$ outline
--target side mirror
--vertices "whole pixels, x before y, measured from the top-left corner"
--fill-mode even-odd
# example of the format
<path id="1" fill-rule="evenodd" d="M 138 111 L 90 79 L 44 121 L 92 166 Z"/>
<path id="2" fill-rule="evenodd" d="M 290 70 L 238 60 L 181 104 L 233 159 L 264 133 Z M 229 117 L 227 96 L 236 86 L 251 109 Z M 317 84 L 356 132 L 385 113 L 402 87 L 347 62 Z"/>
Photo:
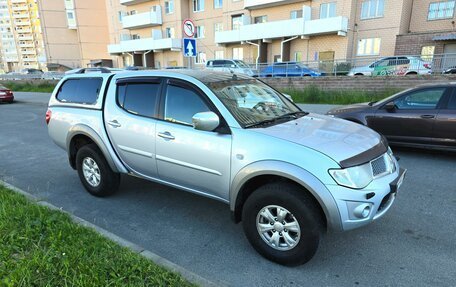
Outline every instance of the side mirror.
<path id="1" fill-rule="evenodd" d="M 201 113 L 196 113 L 192 118 L 193 125 L 194 129 L 198 130 L 207 131 L 212 131 L 218 127 L 220 123 L 220 119 L 219 119 L 218 115 L 213 112 L 199 112 Z"/>
<path id="2" fill-rule="evenodd" d="M 388 112 L 394 112 L 396 108 L 394 101 L 390 101 L 392 102 L 388 102 L 384 107 Z"/>

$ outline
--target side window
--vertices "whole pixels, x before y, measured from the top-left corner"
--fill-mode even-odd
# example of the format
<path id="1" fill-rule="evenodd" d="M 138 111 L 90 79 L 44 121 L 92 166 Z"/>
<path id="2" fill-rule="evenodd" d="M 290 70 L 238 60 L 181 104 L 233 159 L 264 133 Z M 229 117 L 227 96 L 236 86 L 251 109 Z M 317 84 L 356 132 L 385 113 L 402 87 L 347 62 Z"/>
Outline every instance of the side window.
<path id="1" fill-rule="evenodd" d="M 397 108 L 401 110 L 410 110 L 431 109 L 435 109 L 438 103 L 445 92 L 447 88 L 433 88 L 431 89 L 427 89 L 413 92 L 406 95 L 400 98 L 395 100 L 394 102 Z"/>
<path id="2" fill-rule="evenodd" d="M 148 117 L 154 117 L 155 113 L 160 85 L 160 83 L 130 83 L 118 85 L 117 96 L 117 101 L 120 107 L 133 114 Z"/>
<path id="3" fill-rule="evenodd" d="M 192 118 L 195 113 L 210 111 L 210 109 L 204 102 L 197 93 L 189 89 L 176 86 L 172 85 L 168 85 L 165 102 L 165 108 L 164 117 L 166 121 L 189 125 L 192 125 Z"/>
<path id="4" fill-rule="evenodd" d="M 93 104 L 97 101 L 103 79 L 99 78 L 81 78 L 79 79 L 70 79 L 64 82 L 60 88 L 58 93 L 56 97 L 59 101 L 63 102 L 85 104 Z"/>
<path id="5" fill-rule="evenodd" d="M 448 103 L 447 109 L 456 110 L 456 94 L 453 94 Z"/>

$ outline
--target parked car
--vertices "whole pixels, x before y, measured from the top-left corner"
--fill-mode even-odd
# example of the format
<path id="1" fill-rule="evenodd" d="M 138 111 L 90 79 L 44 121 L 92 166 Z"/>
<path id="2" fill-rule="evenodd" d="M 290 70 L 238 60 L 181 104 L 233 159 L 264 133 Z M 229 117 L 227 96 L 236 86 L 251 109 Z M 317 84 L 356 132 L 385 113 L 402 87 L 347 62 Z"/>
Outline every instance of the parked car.
<path id="1" fill-rule="evenodd" d="M 391 144 L 415 147 L 422 147 L 435 149 L 456 150 L 456 84 L 453 83 L 449 84 L 425 85 L 398 93 L 381 101 L 346 106 L 334 109 L 328 112 L 329 115 L 349 120 L 367 126 L 384 135 L 388 139 Z"/>
<path id="2" fill-rule="evenodd" d="M 430 63 L 424 61 L 417 57 L 386 57 L 372 63 L 366 66 L 358 67 L 353 68 L 349 71 L 348 76 L 379 76 L 402 75 L 415 75 L 419 74 L 422 75 L 431 74 L 432 72 Z"/>
<path id="3" fill-rule="evenodd" d="M 41 79 L 46 80 L 59 80 L 63 78 L 64 77 L 64 73 L 62 72 L 48 71 L 50 72 L 45 72 L 41 75 Z"/>
<path id="4" fill-rule="evenodd" d="M 221 59 L 217 60 L 208 60 L 206 63 L 206 68 L 209 69 L 221 72 L 233 72 L 239 74 L 244 74 L 250 76 L 254 76 L 255 74 L 248 64 L 241 60 Z"/>
<path id="5" fill-rule="evenodd" d="M 387 144 L 380 135 L 370 129 L 350 122 L 321 115 L 306 113 L 274 89 L 254 78 L 237 74 L 190 70 L 158 70 L 117 73 L 81 74 L 67 75 L 56 87 L 50 99 L 46 118 L 49 134 L 53 141 L 67 152 L 70 165 L 76 170 L 85 189 L 94 196 L 107 196 L 118 190 L 121 174 L 132 175 L 221 201 L 229 205 L 235 222 L 242 222 L 248 240 L 257 251 L 265 257 L 280 264 L 293 265 L 305 263 L 313 257 L 318 247 L 322 232 L 349 230 L 363 226 L 383 216 L 391 207 L 405 174 L 398 164 Z"/>
<path id="6" fill-rule="evenodd" d="M 30 68 L 26 68 L 28 69 L 23 69 L 21 72 L 21 74 L 32 75 L 39 75 L 43 74 L 43 71 L 40 69 Z"/>
<path id="7" fill-rule="evenodd" d="M 124 69 L 107 67 L 90 67 L 88 68 L 78 68 L 70 70 L 65 72 L 65 75 L 77 74 L 86 73 L 106 73 L 117 72 L 121 72 L 125 71 Z"/>
<path id="8" fill-rule="evenodd" d="M 0 85 L 0 103 L 3 102 L 11 103 L 14 101 L 14 97 L 13 92 L 9 89 L 5 87 L 2 85 Z"/>
<path id="9" fill-rule="evenodd" d="M 318 77 L 323 75 L 321 72 L 311 69 L 301 63 L 297 62 L 277 62 L 262 69 L 259 74 L 260 77 L 307 77 L 305 76 L 312 77 Z"/>

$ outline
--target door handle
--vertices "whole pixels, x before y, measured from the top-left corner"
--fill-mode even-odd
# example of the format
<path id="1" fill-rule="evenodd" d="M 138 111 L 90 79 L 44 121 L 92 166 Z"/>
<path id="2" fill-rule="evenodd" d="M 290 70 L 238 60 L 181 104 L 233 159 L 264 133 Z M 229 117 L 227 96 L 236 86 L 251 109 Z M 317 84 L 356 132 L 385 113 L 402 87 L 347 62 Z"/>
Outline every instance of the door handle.
<path id="1" fill-rule="evenodd" d="M 169 140 L 174 140 L 175 138 L 171 133 L 166 131 L 167 132 L 159 132 L 158 135 L 159 137 Z"/>
<path id="2" fill-rule="evenodd" d="M 121 124 L 116 120 L 111 120 L 113 121 L 109 121 L 106 123 L 115 128 L 121 127 Z"/>
<path id="3" fill-rule="evenodd" d="M 421 115 L 420 117 L 424 119 L 431 119 L 436 117 L 433 115 Z"/>

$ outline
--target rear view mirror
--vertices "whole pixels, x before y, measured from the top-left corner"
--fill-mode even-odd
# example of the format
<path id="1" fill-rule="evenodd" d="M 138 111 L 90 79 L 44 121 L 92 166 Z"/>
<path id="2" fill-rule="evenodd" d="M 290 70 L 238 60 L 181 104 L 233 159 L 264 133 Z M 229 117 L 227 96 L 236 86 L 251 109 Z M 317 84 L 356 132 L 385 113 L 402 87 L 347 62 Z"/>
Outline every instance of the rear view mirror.
<path id="1" fill-rule="evenodd" d="M 383 107 L 389 112 L 391 112 L 395 111 L 396 107 L 394 101 L 392 101 L 388 103 Z"/>
<path id="2" fill-rule="evenodd" d="M 208 131 L 212 131 L 218 127 L 220 123 L 220 119 L 219 119 L 218 115 L 213 112 L 199 112 L 201 113 L 197 113 L 192 117 L 193 127 L 197 130 Z"/>

